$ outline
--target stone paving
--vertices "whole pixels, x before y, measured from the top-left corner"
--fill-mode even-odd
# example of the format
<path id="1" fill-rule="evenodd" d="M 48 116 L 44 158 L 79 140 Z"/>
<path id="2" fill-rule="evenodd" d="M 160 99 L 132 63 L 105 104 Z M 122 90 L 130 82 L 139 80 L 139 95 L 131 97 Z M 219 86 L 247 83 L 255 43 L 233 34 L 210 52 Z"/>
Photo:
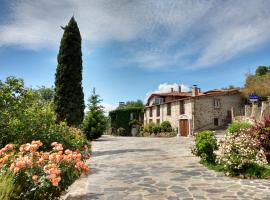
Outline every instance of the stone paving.
<path id="1" fill-rule="evenodd" d="M 222 173 L 218 173 L 209 170 L 200 164 L 198 159 L 190 153 L 190 149 L 192 142 L 192 138 L 153 138 L 131 137 L 120 137 L 104 136 L 98 141 L 93 142 L 93 154 L 92 158 L 89 162 L 91 168 L 91 172 L 89 176 L 81 178 L 72 185 L 67 194 L 62 198 L 68 200 L 135 200 L 174 200 L 181 199 L 185 200 L 194 199 L 216 199 L 270 199 L 270 180 L 258 180 L 242 179 L 225 177 Z"/>

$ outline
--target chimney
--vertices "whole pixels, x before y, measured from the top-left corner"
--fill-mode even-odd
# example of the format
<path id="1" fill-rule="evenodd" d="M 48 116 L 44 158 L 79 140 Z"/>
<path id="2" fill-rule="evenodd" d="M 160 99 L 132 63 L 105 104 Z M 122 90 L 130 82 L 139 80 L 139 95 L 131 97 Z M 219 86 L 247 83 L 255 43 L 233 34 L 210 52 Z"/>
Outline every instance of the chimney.
<path id="1" fill-rule="evenodd" d="M 198 95 L 199 91 L 198 87 L 196 86 L 198 85 L 193 85 L 192 90 L 192 95 L 193 97 Z"/>
<path id="2" fill-rule="evenodd" d="M 172 87 L 171 90 L 172 93 L 174 91 Z"/>
<path id="3" fill-rule="evenodd" d="M 179 85 L 178 88 L 178 92 L 181 93 L 182 92 L 181 89 L 181 85 Z"/>

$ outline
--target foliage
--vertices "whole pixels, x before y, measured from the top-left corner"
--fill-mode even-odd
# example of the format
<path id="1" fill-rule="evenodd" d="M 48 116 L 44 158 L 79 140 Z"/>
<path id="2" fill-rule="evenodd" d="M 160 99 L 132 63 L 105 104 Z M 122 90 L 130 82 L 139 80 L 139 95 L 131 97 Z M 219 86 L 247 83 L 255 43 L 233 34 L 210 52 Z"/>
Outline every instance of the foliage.
<path id="1" fill-rule="evenodd" d="M 270 86 L 269 88 L 270 82 L 270 67 L 260 66 L 259 66 L 256 71 L 256 74 L 254 75 L 252 74 L 248 74 L 246 78 L 245 85 L 245 87 L 243 91 L 246 95 L 248 95 L 255 92 L 258 95 L 263 98 L 264 97 L 266 97 L 270 95 Z"/>
<path id="2" fill-rule="evenodd" d="M 121 127 L 117 129 L 117 135 L 120 136 L 126 136 L 126 130 L 123 128 Z"/>
<path id="3" fill-rule="evenodd" d="M 151 122 L 149 123 L 144 126 L 144 130 L 142 131 L 152 133 L 154 132 L 155 125 L 156 127 L 155 123 Z"/>
<path id="4" fill-rule="evenodd" d="M 169 121 L 165 121 L 160 124 L 156 124 L 152 122 L 149 123 L 144 126 L 142 131 L 148 133 L 155 133 L 157 136 L 157 133 L 168 132 L 174 132 L 174 130 L 173 130 L 171 125 Z"/>
<path id="5" fill-rule="evenodd" d="M 0 199 L 3 200 L 10 200 L 12 193 L 12 192 L 14 189 L 14 177 L 12 173 L 7 171 L 8 172 L 2 172 L 2 174 L 0 174 Z"/>
<path id="6" fill-rule="evenodd" d="M 241 129 L 246 129 L 251 128 L 252 125 L 248 122 L 246 121 L 234 121 L 233 123 L 229 124 L 227 131 L 229 133 L 235 133 L 239 131 Z"/>
<path id="7" fill-rule="evenodd" d="M 33 140 L 41 140 L 44 144 L 42 147 L 44 151 L 50 148 L 50 144 L 55 141 L 62 143 L 65 148 L 69 148 L 75 150 L 80 149 L 85 145 L 90 145 L 89 143 L 79 130 L 75 133 L 73 128 L 68 127 L 65 122 L 58 124 L 55 123 L 56 117 L 54 113 L 52 103 L 50 102 L 44 102 L 37 93 L 30 89 L 25 88 L 24 85 L 23 80 L 12 77 L 8 77 L 5 82 L 0 82 L 0 147 L 2 147 L 9 143 L 21 144 L 30 142 Z"/>
<path id="8" fill-rule="evenodd" d="M 24 144 L 19 147 L 19 149 L 13 144 L 9 144 L 0 150 L 0 169 L 1 173 L 0 176 L 4 177 L 6 173 L 12 173 L 13 183 L 10 179 L 10 184 L 13 184 L 12 191 L 12 195 L 10 199 L 19 199 L 23 200 L 36 199 L 56 199 L 60 196 L 61 192 L 65 190 L 82 174 L 89 172 L 89 168 L 84 162 L 85 157 L 78 151 L 72 151 L 68 149 L 64 150 L 62 144 L 55 142 L 50 145 L 54 148 L 49 152 L 38 151 L 38 148 L 44 145 L 39 141 L 33 141 L 30 143 Z"/>
<path id="9" fill-rule="evenodd" d="M 82 86 L 82 64 L 81 41 L 81 37 L 79 29 L 74 17 L 72 17 L 69 22 L 67 26 L 64 27 L 64 33 L 62 38 L 58 55 L 58 63 L 55 80 L 55 86 L 54 107 L 56 114 L 58 122 L 66 120 L 67 124 L 77 126 L 81 124 L 83 120 L 85 107 L 84 102 L 84 96 Z"/>
<path id="10" fill-rule="evenodd" d="M 264 118 L 263 122 L 255 124 L 252 128 L 252 131 L 256 132 L 258 134 L 259 142 L 260 140 L 260 145 L 263 149 L 266 157 L 267 162 L 270 163 L 270 116 Z"/>
<path id="11" fill-rule="evenodd" d="M 88 101 L 89 101 L 88 107 L 88 111 L 86 114 L 83 125 L 84 128 L 83 128 L 87 138 L 91 140 L 97 139 L 102 136 L 102 135 L 105 131 L 107 127 L 107 120 L 105 115 L 104 114 L 104 110 L 102 106 L 100 104 L 102 100 L 101 101 L 100 96 L 95 93 L 95 89 L 94 88 L 92 94 L 90 97 Z"/>
<path id="12" fill-rule="evenodd" d="M 131 129 L 134 124 L 134 120 L 136 120 L 138 123 L 135 125 L 140 124 L 140 123 L 141 120 L 143 116 L 143 108 L 139 107 L 134 107 L 132 108 L 123 108 L 114 110 L 109 112 L 109 115 L 111 123 L 111 127 L 116 130 L 121 127 L 125 129 L 126 131 L 126 135 L 130 135 L 130 133 Z M 132 114 L 132 119 L 131 117 Z"/>
<path id="13" fill-rule="evenodd" d="M 153 128 L 152 127 L 152 132 L 156 135 L 161 132 L 161 126 L 159 124 L 155 124 Z"/>
<path id="14" fill-rule="evenodd" d="M 217 141 L 212 131 L 201 131 L 203 132 L 199 132 L 195 137 L 195 145 L 193 150 L 192 151 L 195 155 L 200 157 L 203 163 L 204 162 L 211 163 L 215 163 L 216 154 L 213 152 L 218 149 Z"/>
<path id="15" fill-rule="evenodd" d="M 138 101 L 127 101 L 125 104 L 120 107 L 118 107 L 118 109 L 122 109 L 135 108 L 142 108 L 143 110 L 144 106 L 144 105 L 142 101 L 140 100 L 136 100 Z"/>
<path id="16" fill-rule="evenodd" d="M 163 121 L 161 124 L 161 131 L 166 132 L 172 132 L 172 127 L 169 121 Z"/>
<path id="17" fill-rule="evenodd" d="M 54 97 L 54 88 L 50 87 L 52 88 L 47 88 L 44 86 L 43 86 L 38 89 L 34 91 L 39 95 L 41 100 L 45 102 L 52 102 Z"/>
<path id="18" fill-rule="evenodd" d="M 270 67 L 268 66 L 258 66 L 255 73 L 257 75 L 255 76 L 260 76 L 264 75 L 268 73 L 270 73 Z"/>
<path id="19" fill-rule="evenodd" d="M 264 150 L 261 145 L 259 138 L 258 132 L 251 128 L 249 129 L 240 129 L 233 134 L 226 135 L 223 139 L 220 140 L 220 154 L 218 158 L 219 163 L 223 165 L 225 170 L 228 175 L 233 175 L 233 176 L 242 174 L 243 176 L 249 168 L 254 168 L 254 166 L 267 164 L 266 156 Z"/>

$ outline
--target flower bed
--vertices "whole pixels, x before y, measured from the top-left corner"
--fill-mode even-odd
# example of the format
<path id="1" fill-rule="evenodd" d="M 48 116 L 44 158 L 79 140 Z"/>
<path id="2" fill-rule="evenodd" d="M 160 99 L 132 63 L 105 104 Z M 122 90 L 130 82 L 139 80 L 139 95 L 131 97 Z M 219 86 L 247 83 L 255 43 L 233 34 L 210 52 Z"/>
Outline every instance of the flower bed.
<path id="1" fill-rule="evenodd" d="M 213 148 L 214 141 L 216 141 L 214 134 L 208 131 L 199 133 L 198 134 L 195 139 L 195 145 L 192 151 L 195 155 L 201 157 L 201 163 L 202 163 L 212 169 L 215 169 L 219 171 L 223 171 L 226 175 L 233 176 L 237 176 L 245 178 L 270 178 L 270 164 L 269 166 L 270 158 L 270 118 L 266 118 L 264 122 L 256 123 L 252 125 L 246 124 L 243 126 L 237 122 L 239 124 L 231 126 L 226 135 L 217 143 L 217 148 Z M 234 127 L 234 131 L 230 131 Z"/>
<path id="2" fill-rule="evenodd" d="M 89 154 L 85 152 L 83 154 L 79 151 L 72 151 L 68 149 L 64 150 L 62 144 L 55 142 L 51 144 L 52 150 L 49 152 L 37 151 L 43 145 L 41 141 L 33 141 L 30 143 L 24 144 L 20 146 L 12 144 L 9 144 L 0 150 L 0 198 L 2 194 L 2 199 L 20 199 L 24 200 L 35 199 L 56 199 L 60 196 L 62 191 L 66 190 L 75 180 L 83 174 L 88 174 L 89 169 L 85 162 L 85 159 L 89 158 Z M 1 187 L 1 182 L 8 182 L 10 186 L 8 188 L 4 187 Z"/>

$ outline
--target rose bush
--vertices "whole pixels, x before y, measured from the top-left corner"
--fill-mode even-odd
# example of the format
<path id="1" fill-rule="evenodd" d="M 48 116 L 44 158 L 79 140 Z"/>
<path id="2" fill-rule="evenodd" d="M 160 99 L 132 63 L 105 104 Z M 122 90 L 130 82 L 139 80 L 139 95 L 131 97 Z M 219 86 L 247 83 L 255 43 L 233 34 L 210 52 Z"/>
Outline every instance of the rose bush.
<path id="1" fill-rule="evenodd" d="M 84 160 L 89 158 L 89 154 L 85 153 L 83 154 L 79 151 L 72 151 L 68 149 L 64 150 L 63 145 L 59 143 L 55 142 L 51 144 L 53 150 L 49 151 L 38 151 L 43 145 L 41 141 L 33 141 L 30 143 L 24 144 L 20 146 L 13 144 L 9 144 L 0 150 L 0 177 L 3 177 L 7 174 L 11 173 L 13 178 L 11 190 L 13 192 L 8 191 L 9 199 L 33 200 L 46 199 L 52 200 L 56 199 L 60 196 L 62 191 L 66 190 L 68 186 L 72 184 L 78 177 L 89 172 L 89 169 Z M 0 187 L 0 194 L 6 194 L 6 191 L 1 191 L 5 187 Z"/>

